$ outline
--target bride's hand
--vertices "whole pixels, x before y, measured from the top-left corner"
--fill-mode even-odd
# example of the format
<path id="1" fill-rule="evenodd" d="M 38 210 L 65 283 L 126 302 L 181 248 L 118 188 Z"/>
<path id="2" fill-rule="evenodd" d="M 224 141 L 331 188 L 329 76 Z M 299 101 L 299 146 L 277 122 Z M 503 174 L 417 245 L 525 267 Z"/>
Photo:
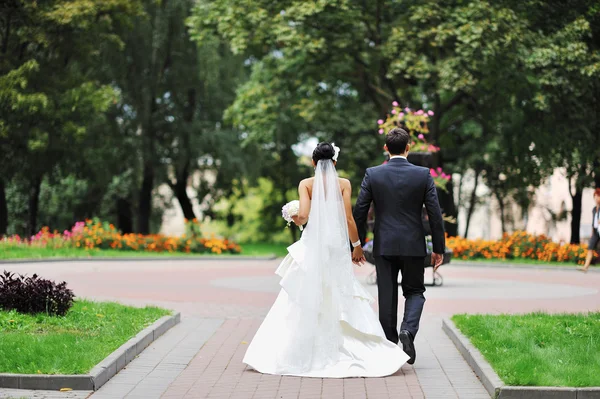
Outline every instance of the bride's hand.
<path id="1" fill-rule="evenodd" d="M 366 261 L 363 250 L 361 246 L 358 246 L 353 249 L 352 257 L 353 263 L 354 263 L 359 266 L 362 266 Z"/>
<path id="2" fill-rule="evenodd" d="M 302 226 L 302 224 L 300 223 L 298 215 L 294 215 L 293 217 L 292 215 L 292 219 L 294 223 L 298 226 Z"/>

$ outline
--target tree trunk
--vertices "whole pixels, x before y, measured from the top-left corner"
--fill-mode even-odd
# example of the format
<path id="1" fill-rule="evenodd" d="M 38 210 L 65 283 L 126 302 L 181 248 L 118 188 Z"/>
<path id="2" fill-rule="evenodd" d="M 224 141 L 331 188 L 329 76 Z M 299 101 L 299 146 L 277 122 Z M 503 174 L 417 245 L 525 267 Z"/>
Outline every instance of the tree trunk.
<path id="1" fill-rule="evenodd" d="M 476 169 L 475 176 L 474 187 L 470 197 L 470 201 L 465 224 L 466 224 L 465 228 L 464 237 L 468 238 L 469 227 L 470 225 L 470 221 L 476 206 L 477 198 L 476 192 L 478 187 L 479 178 L 481 171 Z"/>
<path id="2" fill-rule="evenodd" d="M 226 219 L 227 227 L 231 229 L 234 225 L 236 220 L 234 212 L 234 208 L 235 204 L 233 201 L 230 201 L 230 205 L 229 205 L 227 214 Z"/>
<path id="3" fill-rule="evenodd" d="M 39 207 L 39 198 L 41 186 L 42 178 L 40 176 L 32 178 L 29 194 L 29 209 L 27 230 L 29 235 L 32 236 L 37 233 L 37 219 Z"/>
<path id="4" fill-rule="evenodd" d="M 150 219 L 152 207 L 152 192 L 154 180 L 154 170 L 152 165 L 148 162 L 144 163 L 143 175 L 143 179 L 139 194 L 138 224 L 138 233 L 143 234 L 150 234 Z"/>
<path id="5" fill-rule="evenodd" d="M 576 185 L 574 195 L 571 194 L 572 200 L 572 209 L 571 232 L 571 238 L 570 242 L 573 244 L 580 244 L 580 229 L 582 208 L 582 204 L 583 192 L 582 188 Z"/>
<path id="6" fill-rule="evenodd" d="M 117 201 L 117 225 L 119 229 L 122 233 L 133 233 L 133 218 L 130 199 L 118 198 Z"/>
<path id="7" fill-rule="evenodd" d="M 292 242 L 296 242 L 298 240 L 298 236 L 299 228 L 293 223 L 292 223 L 289 228 L 292 240 Z M 284 204 L 286 201 L 286 194 L 287 190 L 284 185 L 281 189 L 281 194 Z"/>
<path id="8" fill-rule="evenodd" d="M 457 209 L 454 198 L 454 185 L 451 179 L 446 186 L 447 192 L 438 189 L 438 197 L 443 214 L 457 219 Z M 435 95 L 434 100 L 434 107 L 435 113 L 429 125 L 430 131 L 428 138 L 432 143 L 437 144 L 440 136 L 441 121 L 443 114 L 441 100 L 438 95 Z M 453 237 L 458 235 L 458 221 L 455 223 L 444 223 L 446 232 L 449 236 Z M 439 152 L 434 155 L 433 167 L 443 167 L 443 157 L 441 152 Z"/>
<path id="9" fill-rule="evenodd" d="M 0 239 L 7 234 L 8 222 L 8 210 L 6 196 L 5 185 L 4 180 L 0 177 Z"/>
<path id="10" fill-rule="evenodd" d="M 456 209 L 453 192 L 454 189 L 452 180 L 450 180 L 447 185 L 447 192 L 438 189 L 438 195 L 440 204 L 442 211 L 445 216 L 450 216 L 456 218 L 457 214 Z M 451 223 L 445 222 L 445 231 L 449 236 L 453 237 L 458 235 L 458 223 Z"/>
<path id="11" fill-rule="evenodd" d="M 595 188 L 600 188 L 600 157 L 598 157 L 594 160 L 593 165 L 593 169 L 592 173 L 594 178 Z"/>
<path id="12" fill-rule="evenodd" d="M 189 220 L 197 219 L 194 212 L 192 203 L 187 193 L 188 172 L 188 168 L 186 166 L 182 172 L 177 178 L 177 182 L 173 185 L 171 187 L 175 195 L 179 202 L 183 212 L 185 218 Z"/>
<path id="13" fill-rule="evenodd" d="M 494 195 L 495 195 L 499 205 L 500 214 L 501 222 L 501 228 L 503 235 L 506 231 L 505 218 L 505 204 L 501 194 L 495 190 Z"/>

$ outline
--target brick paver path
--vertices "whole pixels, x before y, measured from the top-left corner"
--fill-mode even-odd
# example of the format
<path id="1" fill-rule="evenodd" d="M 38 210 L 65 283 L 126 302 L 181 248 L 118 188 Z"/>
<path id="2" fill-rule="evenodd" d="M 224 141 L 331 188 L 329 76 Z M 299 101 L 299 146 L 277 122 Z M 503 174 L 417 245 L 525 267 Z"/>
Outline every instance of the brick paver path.
<path id="1" fill-rule="evenodd" d="M 184 371 L 161 397 L 167 399 L 198 398 L 294 398 L 330 398 L 334 399 L 351 398 L 488 398 L 490 397 L 447 337 L 440 332 L 440 319 L 433 318 L 427 321 L 428 326 L 417 336 L 418 360 L 414 367 L 406 365 L 396 374 L 387 378 L 325 379 L 317 379 L 264 375 L 247 369 L 242 363 L 246 347 L 260 324 L 260 319 L 227 319 Z"/>
<path id="2" fill-rule="evenodd" d="M 134 398 L 142 398 L 146 399 L 157 398 L 170 386 L 186 368 L 191 361 L 222 324 L 224 320 L 216 319 L 203 319 L 195 317 L 184 318 L 177 327 L 170 330 L 162 337 L 152 344 L 124 369 L 93 395 L 93 399 Z"/>
<path id="3" fill-rule="evenodd" d="M 100 390 L 92 395 L 91 399 L 136 398 L 369 398 L 488 398 L 487 393 L 440 327 L 442 316 L 460 312 L 481 313 L 516 313 L 543 310 L 553 312 L 598 310 L 600 306 L 600 273 L 592 272 L 585 275 L 576 271 L 485 268 L 464 267 L 453 265 L 443 267 L 445 286 L 428 288 L 424 316 L 417 340 L 417 363 L 413 366 L 405 365 L 398 374 L 386 378 L 337 380 L 266 376 L 246 369 L 241 361 L 247 345 L 275 298 L 279 288 L 277 277 L 273 275 L 278 261 L 182 261 L 129 261 L 125 262 L 93 261 L 3 265 L 3 269 L 24 273 L 38 273 L 47 278 L 66 280 L 75 293 L 83 297 L 114 300 L 135 305 L 154 304 L 181 311 L 184 317 L 181 324 L 167 333 Z M 0 397 L 83 398 L 90 393 L 54 393 L 0 390 Z M 365 267 L 356 271 L 363 280 L 372 269 Z M 375 286 L 368 286 L 371 293 L 376 294 Z"/>

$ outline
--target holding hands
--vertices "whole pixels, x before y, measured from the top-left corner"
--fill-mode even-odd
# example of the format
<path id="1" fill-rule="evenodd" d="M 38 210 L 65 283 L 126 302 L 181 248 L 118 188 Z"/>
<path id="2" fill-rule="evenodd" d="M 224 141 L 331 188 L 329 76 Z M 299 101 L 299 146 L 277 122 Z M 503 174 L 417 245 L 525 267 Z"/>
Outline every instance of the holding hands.
<path id="1" fill-rule="evenodd" d="M 362 247 L 359 245 L 353 249 L 352 255 L 352 259 L 353 263 L 359 266 L 362 266 L 366 261 Z"/>

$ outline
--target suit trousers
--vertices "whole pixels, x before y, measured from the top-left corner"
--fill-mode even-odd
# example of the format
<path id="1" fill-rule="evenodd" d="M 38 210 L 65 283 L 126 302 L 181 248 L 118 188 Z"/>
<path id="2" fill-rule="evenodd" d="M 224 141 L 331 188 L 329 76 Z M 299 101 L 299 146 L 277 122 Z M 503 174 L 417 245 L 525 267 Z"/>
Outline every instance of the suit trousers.
<path id="1" fill-rule="evenodd" d="M 377 256 L 375 258 L 377 276 L 379 315 L 379 319 L 388 340 L 397 344 L 399 339 L 397 326 L 398 302 L 398 276 L 400 272 L 402 276 L 401 288 L 405 299 L 404 314 L 400 330 L 408 330 L 414 338 L 418 332 L 420 319 L 425 301 L 424 268 L 424 257 Z"/>

